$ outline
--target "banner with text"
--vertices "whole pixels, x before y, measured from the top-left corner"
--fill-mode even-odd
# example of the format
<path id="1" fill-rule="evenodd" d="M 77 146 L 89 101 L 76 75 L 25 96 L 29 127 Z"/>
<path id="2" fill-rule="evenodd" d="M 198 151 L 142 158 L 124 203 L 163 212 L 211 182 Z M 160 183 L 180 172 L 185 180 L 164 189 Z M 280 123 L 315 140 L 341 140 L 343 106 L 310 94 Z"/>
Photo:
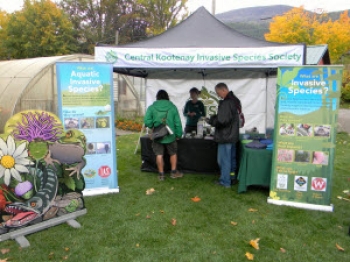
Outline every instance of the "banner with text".
<path id="1" fill-rule="evenodd" d="M 77 62 L 59 62 L 55 65 L 57 70 L 59 115 L 64 125 L 65 130 L 73 129 L 77 129 L 83 132 L 86 138 L 86 152 L 85 156 L 86 160 L 86 165 L 82 171 L 85 181 L 86 186 L 84 191 L 84 195 L 92 195 L 102 193 L 115 192 L 119 192 L 117 181 L 117 162 L 114 122 L 114 115 L 112 65 L 105 63 Z"/>
<path id="2" fill-rule="evenodd" d="M 270 192 L 268 203 L 293 206 L 308 209 L 327 211 L 333 211 L 333 207 L 330 202 L 332 182 L 333 167 L 336 143 L 337 121 L 342 79 L 342 66 L 305 66 L 301 67 L 282 67 L 278 68 L 274 145 Z"/>
<path id="3" fill-rule="evenodd" d="M 214 68 L 219 67 L 223 68 L 242 67 L 277 67 L 280 65 L 294 66 L 295 65 L 303 65 L 304 55 L 304 45 L 287 45 L 285 46 L 266 47 L 254 48 L 162 48 L 155 49 L 149 48 L 132 48 L 110 47 L 95 47 L 95 59 L 96 61 L 113 63 L 113 67 L 126 68 Z"/>

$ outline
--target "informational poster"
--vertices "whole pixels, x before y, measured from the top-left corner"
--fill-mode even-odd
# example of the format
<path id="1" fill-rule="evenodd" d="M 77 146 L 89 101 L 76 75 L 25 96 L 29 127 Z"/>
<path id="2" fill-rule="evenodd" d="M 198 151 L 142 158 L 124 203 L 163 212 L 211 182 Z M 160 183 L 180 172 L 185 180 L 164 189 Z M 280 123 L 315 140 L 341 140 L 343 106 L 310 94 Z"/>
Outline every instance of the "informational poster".
<path id="1" fill-rule="evenodd" d="M 282 67 L 278 68 L 277 91 L 273 158 L 270 191 L 268 203 L 293 206 L 308 209 L 327 211 L 333 211 L 333 206 L 330 202 L 334 161 L 336 144 L 337 121 L 342 79 L 342 66 L 299 66 L 295 67 Z"/>
<path id="2" fill-rule="evenodd" d="M 117 180 L 117 163 L 114 122 L 112 65 L 108 63 L 84 62 L 60 62 L 56 64 L 58 85 L 57 84 L 59 111 L 59 116 L 64 126 L 65 130 L 74 129 L 78 129 L 84 133 L 86 138 L 86 165 L 82 171 L 86 186 L 84 191 L 84 195 L 90 195 L 113 192 L 119 192 Z"/>

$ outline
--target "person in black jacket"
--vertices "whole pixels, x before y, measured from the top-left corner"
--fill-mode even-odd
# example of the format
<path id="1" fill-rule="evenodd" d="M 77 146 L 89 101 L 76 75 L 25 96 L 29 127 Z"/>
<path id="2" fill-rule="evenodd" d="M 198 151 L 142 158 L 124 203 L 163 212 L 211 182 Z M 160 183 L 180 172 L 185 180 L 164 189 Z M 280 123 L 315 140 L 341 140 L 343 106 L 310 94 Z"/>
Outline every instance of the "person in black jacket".
<path id="1" fill-rule="evenodd" d="M 197 132 L 197 123 L 202 116 L 203 118 L 206 114 L 205 109 L 205 107 L 202 101 L 198 100 L 198 96 L 199 96 L 201 92 L 195 87 L 192 87 L 189 92 L 191 98 L 192 99 L 187 101 L 183 110 L 183 114 L 186 118 L 185 134 L 186 133 L 192 133 L 190 132 L 195 131 Z"/>
<path id="2" fill-rule="evenodd" d="M 215 127 L 214 139 L 218 144 L 218 152 L 217 157 L 220 170 L 220 177 L 216 184 L 229 188 L 233 184 L 237 183 L 236 170 L 236 144 L 239 139 L 239 118 L 237 108 L 237 101 L 235 96 L 232 91 L 229 91 L 227 85 L 224 83 L 218 83 L 215 87 L 216 94 L 222 99 L 219 102 L 217 114 L 210 117 L 207 121 L 210 125 Z"/>

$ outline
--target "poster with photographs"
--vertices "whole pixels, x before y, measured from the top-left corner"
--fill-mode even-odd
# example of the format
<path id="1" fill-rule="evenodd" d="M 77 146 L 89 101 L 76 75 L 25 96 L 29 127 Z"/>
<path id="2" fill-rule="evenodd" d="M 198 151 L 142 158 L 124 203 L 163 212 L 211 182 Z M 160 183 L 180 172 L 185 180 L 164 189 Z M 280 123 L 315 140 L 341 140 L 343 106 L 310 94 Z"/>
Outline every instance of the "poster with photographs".
<path id="1" fill-rule="evenodd" d="M 61 62 L 56 64 L 58 84 L 58 100 L 60 117 L 66 130 L 71 129 L 77 129 L 84 133 L 86 138 L 85 145 L 85 151 L 86 165 L 82 171 L 86 185 L 84 192 L 85 195 L 110 192 L 118 192 L 117 173 L 116 161 L 117 161 L 116 151 L 114 121 L 112 68 L 111 64 L 104 63 L 78 62 Z"/>
<path id="2" fill-rule="evenodd" d="M 275 123 L 274 144 L 270 190 L 269 203 L 283 205 L 327 211 L 332 211 L 333 207 L 330 202 L 334 158 L 336 145 L 335 141 L 339 104 L 343 66 L 298 66 L 296 67 L 282 67 L 278 68 Z"/>

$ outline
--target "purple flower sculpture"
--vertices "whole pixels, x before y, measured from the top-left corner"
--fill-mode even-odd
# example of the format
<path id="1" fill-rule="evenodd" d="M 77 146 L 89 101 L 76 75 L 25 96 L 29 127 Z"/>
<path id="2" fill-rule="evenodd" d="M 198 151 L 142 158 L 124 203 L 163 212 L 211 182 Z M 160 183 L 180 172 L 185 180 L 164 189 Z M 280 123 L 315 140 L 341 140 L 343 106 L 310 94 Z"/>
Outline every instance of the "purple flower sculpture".
<path id="1" fill-rule="evenodd" d="M 37 141 L 48 141 L 53 142 L 58 140 L 63 131 L 62 125 L 51 115 L 46 112 L 40 112 L 42 113 L 37 112 L 33 113 L 32 111 L 28 113 L 22 113 L 22 122 L 18 122 L 13 133 L 14 138 L 18 140 L 27 140 L 28 142 Z"/>
<path id="2" fill-rule="evenodd" d="M 15 188 L 15 193 L 16 195 L 25 199 L 30 199 L 33 195 L 33 186 L 31 182 L 29 181 L 23 181 L 25 182 L 18 183 L 16 187 Z"/>

